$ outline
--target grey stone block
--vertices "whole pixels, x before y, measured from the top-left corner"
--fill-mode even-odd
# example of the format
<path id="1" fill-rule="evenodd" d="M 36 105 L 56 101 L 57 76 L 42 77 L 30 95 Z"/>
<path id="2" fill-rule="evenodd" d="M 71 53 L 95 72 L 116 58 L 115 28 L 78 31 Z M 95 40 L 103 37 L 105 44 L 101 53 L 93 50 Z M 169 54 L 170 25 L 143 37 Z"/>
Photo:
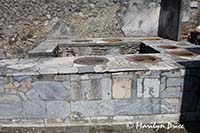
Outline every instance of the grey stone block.
<path id="1" fill-rule="evenodd" d="M 145 80 L 141 79 L 138 79 L 137 84 L 138 89 L 137 94 L 138 97 L 143 97 L 147 98 L 152 97 L 159 97 L 160 86 L 160 82 L 159 79 L 143 79 Z"/>
<path id="2" fill-rule="evenodd" d="M 42 101 L 34 101 L 36 102 L 30 101 L 24 101 L 23 103 L 23 107 L 22 116 L 20 116 L 24 119 L 35 119 L 39 118 L 37 119 L 41 118 L 39 119 L 43 118 L 46 118 L 47 115 L 46 108 L 47 107 L 46 102 Z"/>
<path id="3" fill-rule="evenodd" d="M 93 96 L 94 94 L 94 100 L 101 100 L 102 98 L 102 93 L 101 84 L 100 80 L 91 80 L 91 88 L 90 92 L 91 92 Z"/>
<path id="4" fill-rule="evenodd" d="M 114 103 L 115 115 L 137 115 L 141 114 L 139 115 L 152 114 L 159 114 L 160 112 L 160 100 L 158 99 L 145 98 L 139 99 L 140 98 L 136 99 L 132 99 L 120 100 L 116 100 Z"/>
<path id="5" fill-rule="evenodd" d="M 160 9 L 160 4 L 158 4 L 158 1 L 151 1 L 142 0 L 138 1 L 128 1 L 130 2 L 125 1 L 121 1 L 122 5 L 124 5 L 124 9 L 121 11 L 122 15 L 122 20 L 124 23 L 122 29 L 122 30 L 126 36 L 131 36 L 135 35 L 142 36 L 153 36 L 157 35 L 158 25 Z M 137 3 L 136 4 L 135 6 L 131 6 L 135 4 L 133 3 Z M 143 8 L 143 5 L 147 5 L 145 6 Z M 148 27 L 145 26 L 148 25 Z M 150 18 L 148 17 L 151 16 Z"/>
<path id="6" fill-rule="evenodd" d="M 180 105 L 181 107 L 180 102 L 180 100 L 176 98 L 177 99 L 173 98 L 170 98 L 166 99 L 161 99 L 161 113 L 165 114 L 166 112 L 166 114 L 169 113 L 178 113 L 180 110 Z"/>
<path id="7" fill-rule="evenodd" d="M 41 99 L 38 93 L 33 89 L 32 89 L 25 94 L 28 99 L 32 101 L 34 101 L 41 100 Z"/>
<path id="8" fill-rule="evenodd" d="M 54 77 L 54 81 L 65 81 L 66 77 L 65 75 L 55 75 Z"/>
<path id="9" fill-rule="evenodd" d="M 70 113 L 70 104 L 64 101 L 49 101 L 51 102 L 47 102 L 47 118 L 66 118 Z"/>
<path id="10" fill-rule="evenodd" d="M 183 79 L 181 78 L 168 78 L 167 81 L 167 87 L 171 87 L 182 86 L 183 82 Z"/>
<path id="11" fill-rule="evenodd" d="M 57 48 L 57 46 L 58 44 L 54 42 L 46 41 L 47 42 L 42 42 L 39 46 L 29 51 L 28 54 L 31 56 L 54 56 L 55 52 L 55 51 Z"/>
<path id="12" fill-rule="evenodd" d="M 3 77 L 0 76 L 0 93 L 3 93 L 4 91 L 4 86 Z"/>
<path id="13" fill-rule="evenodd" d="M 22 104 L 18 102 L 0 102 L 0 119 L 7 119 L 20 118 L 20 117 L 22 110 Z"/>
<path id="14" fill-rule="evenodd" d="M 66 89 L 69 90 L 70 90 L 70 81 L 64 81 L 62 82 Z"/>
<path id="15" fill-rule="evenodd" d="M 173 77 L 181 77 L 181 71 L 179 70 L 178 72 L 177 70 L 175 71 L 171 70 L 173 71 L 164 72 L 161 74 L 162 76 Z"/>
<path id="16" fill-rule="evenodd" d="M 163 90 L 161 90 L 160 95 L 161 98 L 166 98 L 173 97 L 177 97 L 175 98 L 181 97 L 182 93 L 181 91 L 181 87 L 169 87 Z"/>
<path id="17" fill-rule="evenodd" d="M 41 98 L 41 99 L 46 100 L 63 100 L 70 99 L 69 94 L 69 90 L 67 90 L 63 84 L 59 82 L 42 81 L 41 81 L 37 81 L 33 83 L 33 89 L 38 93 Z"/>
<path id="18" fill-rule="evenodd" d="M 24 80 L 31 81 L 32 81 L 32 80 L 31 76 L 14 76 L 13 79 L 14 83 L 16 80 L 16 82 L 20 82 Z"/>
<path id="19" fill-rule="evenodd" d="M 102 74 L 91 74 L 89 75 L 90 79 L 99 79 L 103 78 L 104 75 Z"/>
<path id="20" fill-rule="evenodd" d="M 103 100 L 110 100 L 111 98 L 111 92 L 112 86 L 112 82 L 110 78 L 103 78 L 103 80 L 102 78 L 100 82 L 101 82 L 102 97 Z"/>
<path id="21" fill-rule="evenodd" d="M 0 94 L 0 102 L 21 102 L 21 98 L 17 95 L 13 94 Z"/>
<path id="22" fill-rule="evenodd" d="M 66 74 L 77 73 L 78 72 L 78 68 L 76 67 L 66 67 L 65 63 L 64 65 L 59 66 L 58 70 L 59 74 Z"/>
<path id="23" fill-rule="evenodd" d="M 70 77 L 70 81 L 79 81 L 80 79 L 80 75 L 71 75 Z"/>
<path id="24" fill-rule="evenodd" d="M 79 71 L 79 73 L 93 72 L 94 72 L 94 68 L 91 66 L 80 66 L 82 67 L 78 67 Z"/>
<path id="25" fill-rule="evenodd" d="M 131 94 L 132 99 L 133 98 L 137 98 L 137 80 L 135 79 L 133 80 L 132 81 Z"/>
<path id="26" fill-rule="evenodd" d="M 81 85 L 82 95 L 83 100 L 100 100 L 102 95 L 101 89 L 100 86 L 99 80 L 84 80 L 86 81 L 81 81 Z"/>
<path id="27" fill-rule="evenodd" d="M 1 94 L 0 97 L 0 119 L 9 119 L 20 118 L 20 117 L 22 110 L 22 105 L 20 97 L 16 95 Z"/>
<path id="28" fill-rule="evenodd" d="M 80 82 L 77 82 L 73 81 L 69 84 L 71 84 L 70 90 L 71 98 L 72 101 L 77 101 L 82 100 L 82 90 L 80 84 Z"/>
<path id="29" fill-rule="evenodd" d="M 71 103 L 71 112 L 79 112 L 84 116 L 113 116 L 114 114 L 114 103 L 115 102 L 106 100 L 104 101 L 83 101 Z"/>

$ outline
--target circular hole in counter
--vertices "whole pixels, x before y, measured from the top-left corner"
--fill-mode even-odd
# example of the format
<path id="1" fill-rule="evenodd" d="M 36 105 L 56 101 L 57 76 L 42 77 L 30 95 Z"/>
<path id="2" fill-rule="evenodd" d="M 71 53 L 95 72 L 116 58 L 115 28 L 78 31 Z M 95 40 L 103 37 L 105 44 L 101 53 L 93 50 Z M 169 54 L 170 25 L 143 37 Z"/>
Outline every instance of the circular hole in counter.
<path id="1" fill-rule="evenodd" d="M 142 38 L 142 40 L 146 41 L 150 40 L 148 41 L 155 40 L 162 40 L 162 38 L 158 37 L 144 37 L 146 38 Z"/>
<path id="2" fill-rule="evenodd" d="M 81 57 L 83 58 L 79 58 L 74 61 L 74 63 L 82 65 L 96 65 L 105 64 L 109 62 L 110 61 L 106 58 L 102 57 Z"/>
<path id="3" fill-rule="evenodd" d="M 82 39 L 80 40 L 71 40 L 71 42 L 92 42 L 94 40 Z"/>
<path id="4" fill-rule="evenodd" d="M 123 40 L 119 38 L 104 38 L 106 39 L 102 39 L 102 41 L 109 42 L 121 42 Z"/>
<path id="5" fill-rule="evenodd" d="M 177 46 L 169 45 L 160 45 L 157 47 L 164 49 L 177 49 L 178 47 Z"/>
<path id="6" fill-rule="evenodd" d="M 161 61 L 161 59 L 155 56 L 147 55 L 138 55 L 134 56 L 130 56 L 129 55 L 128 60 L 132 62 L 143 63 L 156 63 L 160 61 Z"/>
<path id="7" fill-rule="evenodd" d="M 196 54 L 192 52 L 185 50 L 174 50 L 166 52 L 171 55 L 177 56 L 190 57 L 196 56 Z"/>

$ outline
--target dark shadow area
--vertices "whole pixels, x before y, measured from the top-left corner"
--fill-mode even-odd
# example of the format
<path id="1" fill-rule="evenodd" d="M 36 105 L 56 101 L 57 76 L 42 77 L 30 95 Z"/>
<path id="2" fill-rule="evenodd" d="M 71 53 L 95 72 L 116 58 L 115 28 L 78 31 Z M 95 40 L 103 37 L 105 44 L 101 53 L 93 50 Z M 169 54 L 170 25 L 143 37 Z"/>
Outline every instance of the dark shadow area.
<path id="1" fill-rule="evenodd" d="M 200 48 L 196 47 L 198 48 L 191 47 L 193 48 L 184 48 L 189 51 L 200 55 Z"/>
<path id="2" fill-rule="evenodd" d="M 183 123 L 186 129 L 189 133 L 199 133 L 200 131 L 200 91 L 200 61 L 185 61 L 183 62 L 179 62 L 179 64 L 185 67 L 185 72 L 184 81 L 182 98 L 181 111 L 181 116 L 180 121 L 182 125 Z M 191 52 L 195 52 L 193 51 L 191 50 Z"/>
<path id="3" fill-rule="evenodd" d="M 139 54 L 149 54 L 153 53 L 151 54 L 156 53 L 160 53 L 160 52 L 150 47 L 145 45 L 146 44 L 141 43 L 139 51 Z"/>

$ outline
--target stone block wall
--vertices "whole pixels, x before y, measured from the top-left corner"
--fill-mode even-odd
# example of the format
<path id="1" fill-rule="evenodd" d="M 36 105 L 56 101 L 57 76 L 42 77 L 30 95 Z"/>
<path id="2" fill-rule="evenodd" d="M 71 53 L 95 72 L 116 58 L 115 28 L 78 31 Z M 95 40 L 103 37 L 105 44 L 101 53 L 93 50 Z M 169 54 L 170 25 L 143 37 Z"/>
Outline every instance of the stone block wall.
<path id="1" fill-rule="evenodd" d="M 140 44 L 136 45 L 129 45 L 123 44 L 123 47 L 122 45 L 120 46 L 91 46 L 79 47 L 71 46 L 59 47 L 59 49 L 58 56 L 62 57 L 71 56 L 80 56 L 97 55 L 117 55 L 130 54 L 134 54 L 139 53 L 140 49 Z"/>
<path id="2" fill-rule="evenodd" d="M 154 71 L 143 71 L 129 72 L 93 74 L 89 74 L 57 75 L 22 76 L 1 77 L 0 88 L 1 93 L 0 104 L 1 119 L 37 119 L 41 118 L 53 119 L 60 118 L 64 119 L 69 118 L 70 122 L 79 123 L 81 119 L 89 117 L 104 117 L 112 119 L 117 116 L 153 115 L 166 114 L 178 114 L 180 111 L 183 88 L 183 75 L 181 74 L 181 70 L 167 71 L 162 71 L 156 70 Z"/>

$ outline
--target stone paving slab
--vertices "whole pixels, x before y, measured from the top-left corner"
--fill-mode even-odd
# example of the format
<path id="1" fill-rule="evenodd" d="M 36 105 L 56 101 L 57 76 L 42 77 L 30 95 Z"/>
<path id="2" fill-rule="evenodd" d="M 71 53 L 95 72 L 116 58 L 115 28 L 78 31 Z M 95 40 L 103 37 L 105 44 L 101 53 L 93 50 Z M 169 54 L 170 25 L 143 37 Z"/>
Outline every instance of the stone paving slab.
<path id="1" fill-rule="evenodd" d="M 28 52 L 29 56 L 34 56 L 32 57 L 37 56 L 42 56 L 40 55 L 45 56 L 55 56 L 57 48 L 58 48 L 58 46 L 57 42 L 50 41 L 47 41 L 43 42 L 37 47 L 33 49 Z"/>
<path id="2" fill-rule="evenodd" d="M 136 115 L 141 114 L 145 115 L 150 114 L 159 114 L 160 112 L 160 108 L 159 101 L 160 103 L 159 99 L 141 99 L 137 98 L 137 99 L 118 100 L 117 99 L 114 103 L 115 111 L 115 115 L 118 116 L 123 115 L 121 116 L 132 115 Z"/>

